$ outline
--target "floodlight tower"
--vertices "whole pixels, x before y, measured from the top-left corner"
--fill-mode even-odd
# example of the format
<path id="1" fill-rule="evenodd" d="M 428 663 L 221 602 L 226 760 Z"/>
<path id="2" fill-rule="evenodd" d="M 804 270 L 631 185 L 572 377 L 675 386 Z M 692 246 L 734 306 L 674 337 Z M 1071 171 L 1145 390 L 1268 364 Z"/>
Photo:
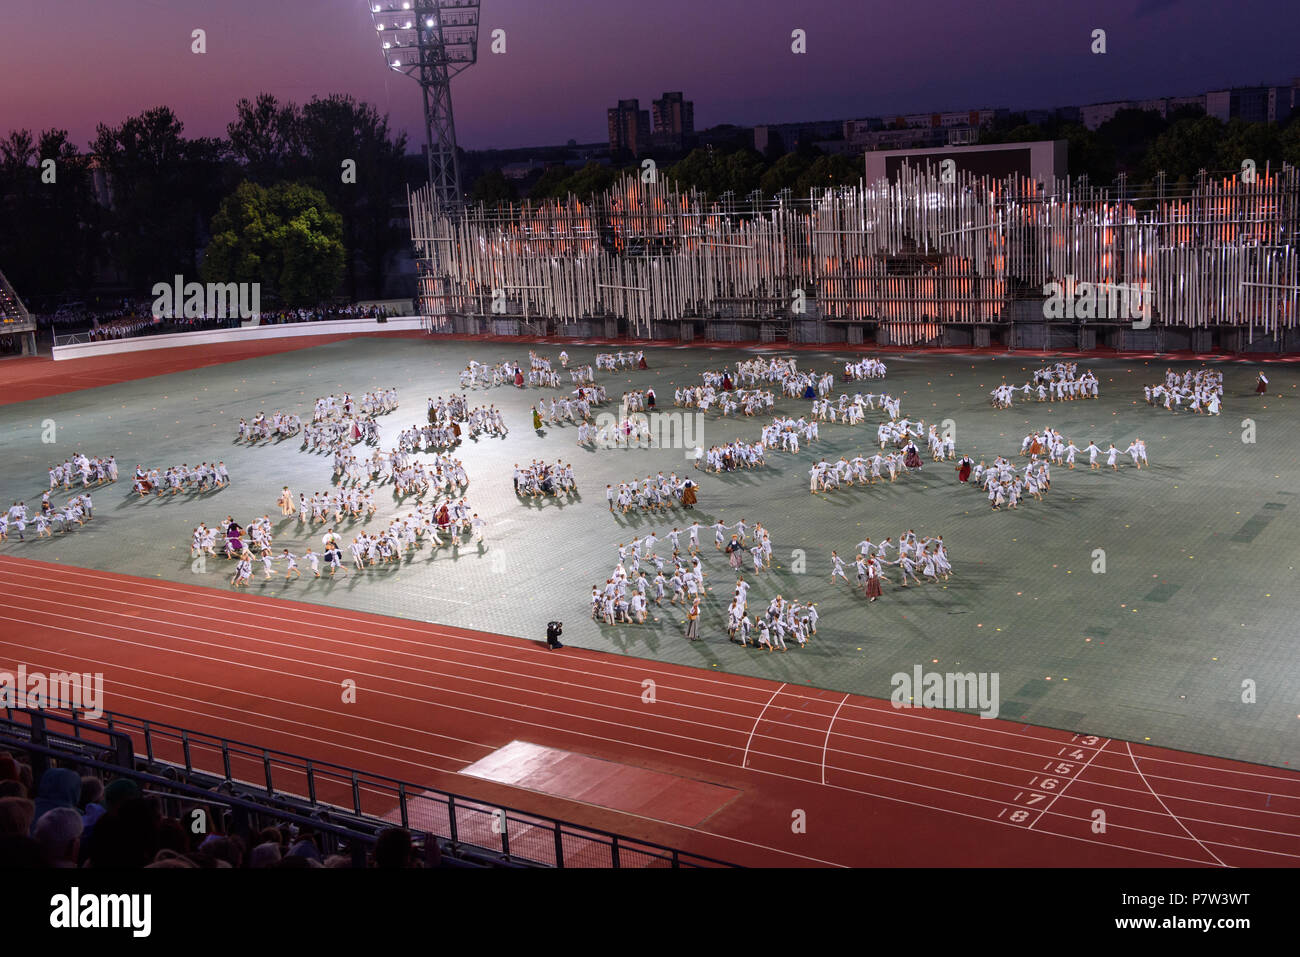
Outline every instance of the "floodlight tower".
<path id="1" fill-rule="evenodd" d="M 429 182 L 438 208 L 452 210 L 461 203 L 460 175 L 457 157 L 450 80 L 476 61 L 479 20 L 479 0 L 367 0 L 386 62 L 391 70 L 413 77 L 421 86 L 423 97 Z"/>

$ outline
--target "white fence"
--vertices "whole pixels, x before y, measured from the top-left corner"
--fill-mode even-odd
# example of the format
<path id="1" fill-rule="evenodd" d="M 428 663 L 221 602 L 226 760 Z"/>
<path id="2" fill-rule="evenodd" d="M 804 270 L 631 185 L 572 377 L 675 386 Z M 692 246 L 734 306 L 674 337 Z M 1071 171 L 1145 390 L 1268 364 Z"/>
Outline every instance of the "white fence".
<path id="1" fill-rule="evenodd" d="M 424 329 L 423 319 L 417 316 L 392 317 L 381 323 L 374 318 L 263 325 L 148 336 L 61 345 L 53 347 L 53 359 L 57 361 L 94 356 L 277 338 L 365 333 L 379 334 Z"/>

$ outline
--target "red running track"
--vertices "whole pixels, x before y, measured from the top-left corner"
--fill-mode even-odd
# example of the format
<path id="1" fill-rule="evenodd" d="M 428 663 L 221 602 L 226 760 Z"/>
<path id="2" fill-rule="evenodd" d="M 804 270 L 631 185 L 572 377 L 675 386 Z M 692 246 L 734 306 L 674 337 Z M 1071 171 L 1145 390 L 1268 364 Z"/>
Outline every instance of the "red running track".
<path id="1" fill-rule="evenodd" d="M 1300 775 L 1287 771 L 945 711 L 895 709 L 884 701 L 577 649 L 550 652 L 542 643 L 306 604 L 5 557 L 0 558 L 0 669 L 104 672 L 107 709 L 344 765 L 752 866 L 1295 866 L 1300 863 Z M 459 771 L 516 739 L 736 788 L 740 795 L 694 828 L 459 775 Z M 341 681 L 357 681 L 357 703 L 341 705 Z M 645 703 L 645 681 L 655 682 L 654 703 Z"/>

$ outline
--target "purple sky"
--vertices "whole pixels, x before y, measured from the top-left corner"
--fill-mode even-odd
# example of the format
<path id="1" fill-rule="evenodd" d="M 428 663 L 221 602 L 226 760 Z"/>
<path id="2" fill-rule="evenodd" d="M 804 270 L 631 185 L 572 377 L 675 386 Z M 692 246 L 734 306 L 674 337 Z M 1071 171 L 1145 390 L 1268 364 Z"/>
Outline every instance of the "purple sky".
<path id="1" fill-rule="evenodd" d="M 1231 85 L 1286 83 L 1299 72 L 1300 3 L 1295 0 L 1099 0 L 1084 5 L 1058 0 L 930 0 L 926 2 L 865 2 L 861 0 L 482 0 L 479 62 L 455 81 L 454 94 L 459 143 L 469 149 L 605 140 L 605 110 L 621 98 L 639 97 L 644 108 L 665 90 L 682 90 L 694 102 L 697 127 L 998 106 L 1032 108 L 1135 97 L 1190 94 Z M 188 135 L 223 135 L 237 99 L 264 91 L 302 103 L 315 94 L 344 91 L 375 104 L 418 148 L 423 136 L 416 82 L 386 70 L 364 0 L 5 0 L 0 34 L 0 136 L 15 127 L 66 127 L 83 150 L 98 120 L 112 124 L 153 105 L 168 104 L 180 115 Z M 1108 32 L 1108 53 L 1091 55 L 1089 33 L 1099 26 Z M 506 30 L 507 53 L 491 55 L 487 37 L 495 27 Z M 808 54 L 790 53 L 790 32 L 797 27 L 807 31 Z M 207 30 L 207 54 L 190 53 L 190 34 L 197 26 Z"/>

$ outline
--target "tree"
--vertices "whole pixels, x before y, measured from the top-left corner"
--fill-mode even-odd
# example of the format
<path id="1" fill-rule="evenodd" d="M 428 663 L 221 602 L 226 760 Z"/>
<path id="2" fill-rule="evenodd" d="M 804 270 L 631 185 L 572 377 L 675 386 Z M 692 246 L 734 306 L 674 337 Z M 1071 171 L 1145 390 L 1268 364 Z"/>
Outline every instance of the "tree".
<path id="1" fill-rule="evenodd" d="M 1223 135 L 1224 125 L 1214 117 L 1200 115 L 1177 120 L 1172 123 L 1156 139 L 1147 153 L 1142 165 L 1144 175 L 1149 179 L 1162 169 L 1173 181 L 1194 182 L 1199 169 L 1212 169 L 1215 164 L 1217 143 Z"/>
<path id="2" fill-rule="evenodd" d="M 797 178 L 794 188 L 794 196 L 807 197 L 812 189 L 822 190 L 835 187 L 855 185 L 864 174 L 864 169 L 854 160 L 842 155 L 824 155 L 817 158 L 805 172 Z"/>
<path id="3" fill-rule="evenodd" d="M 1117 168 L 1131 174 L 1140 174 L 1143 160 L 1154 141 L 1167 128 L 1167 121 L 1155 110 L 1122 109 L 1109 120 L 1102 124 L 1096 132 L 1097 137 L 1114 154 Z"/>
<path id="4" fill-rule="evenodd" d="M 67 130 L 50 129 L 34 137 L 29 130 L 14 130 L 0 144 L 0 259 L 10 279 L 26 296 L 45 296 L 85 290 L 93 281 L 96 261 L 100 248 L 101 212 L 94 199 L 89 160 L 69 141 Z"/>
<path id="5" fill-rule="evenodd" d="M 316 97 L 302 107 L 294 128 L 302 143 L 304 180 L 322 191 L 343 220 L 343 239 L 347 249 L 346 266 L 347 296 L 358 299 L 358 263 L 364 267 L 371 291 L 379 294 L 385 262 L 391 254 L 409 241 L 394 208 L 404 205 L 404 174 L 405 134 L 390 135 L 388 120 L 373 107 L 348 95 L 334 94 L 324 98 Z"/>
<path id="6" fill-rule="evenodd" d="M 157 107 L 127 119 L 119 128 L 99 124 L 92 147 L 108 177 L 113 199 L 109 242 L 113 255 L 134 286 L 145 286 L 194 269 L 202 224 L 215 207 L 227 175 L 224 143 L 212 140 L 188 141 L 182 138 L 183 124 L 168 107 Z"/>
<path id="7" fill-rule="evenodd" d="M 1300 167 L 1300 114 L 1293 117 L 1291 121 L 1279 135 L 1279 150 L 1284 161 L 1294 166 Z"/>
<path id="8" fill-rule="evenodd" d="M 1086 175 L 1092 187 L 1107 187 L 1116 179 L 1116 163 L 1114 149 L 1096 134 L 1080 124 L 1067 123 L 1061 125 L 1056 137 L 1066 139 L 1067 143 L 1069 172 L 1072 177 Z"/>
<path id="9" fill-rule="evenodd" d="M 800 177 L 804 175 L 814 163 L 816 157 L 800 152 L 783 154 L 765 171 L 760 179 L 760 187 L 765 195 L 772 196 L 787 188 L 797 192 L 796 185 Z"/>
<path id="10" fill-rule="evenodd" d="M 626 175 L 639 175 L 639 166 L 621 169 L 591 161 L 578 170 L 572 171 L 562 166 L 549 166 L 529 191 L 529 198 L 535 201 L 549 199 L 563 199 L 571 194 L 585 202 L 592 196 L 604 192 Z"/>
<path id="11" fill-rule="evenodd" d="M 1213 170 L 1240 173 L 1244 161 L 1251 160 L 1261 175 L 1269 163 L 1276 169 L 1283 159 L 1283 141 L 1277 125 L 1262 123 L 1250 123 L 1232 118 L 1226 126 L 1216 145 L 1213 163 Z"/>
<path id="12" fill-rule="evenodd" d="M 757 188 L 766 169 L 762 157 L 751 148 L 741 148 L 729 154 L 710 148 L 697 148 L 667 171 L 667 176 L 683 188 L 696 188 L 715 200 L 730 189 L 740 199 Z"/>
<path id="13" fill-rule="evenodd" d="M 0 144 L 0 170 L 6 175 L 13 175 L 29 166 L 36 153 L 33 137 L 30 129 L 11 130 L 9 134 Z"/>
<path id="14" fill-rule="evenodd" d="M 236 120 L 226 126 L 231 149 L 235 157 L 243 163 L 246 176 L 256 182 L 266 185 L 284 176 L 300 170 L 302 159 L 301 126 L 297 107 L 291 103 L 282 106 L 273 94 L 259 93 L 255 100 L 240 99 L 236 105 Z"/>
<path id="15" fill-rule="evenodd" d="M 518 197 L 514 183 L 507 179 L 500 168 L 495 168 L 487 171 L 478 177 L 474 184 L 470 197 L 471 202 L 477 203 L 481 202 L 488 206 L 494 206 L 516 201 Z"/>
<path id="16" fill-rule="evenodd" d="M 622 178 L 625 172 L 612 166 L 605 166 L 593 161 L 586 164 L 580 169 L 571 174 L 562 184 L 562 197 L 571 194 L 584 200 L 607 190 Z"/>
<path id="17" fill-rule="evenodd" d="M 557 165 L 546 168 L 542 174 L 534 184 L 529 192 L 529 198 L 533 200 L 541 200 L 560 197 L 564 195 L 562 190 L 564 182 L 569 178 L 569 171 L 563 166 Z"/>
<path id="18" fill-rule="evenodd" d="M 726 190 L 725 180 L 721 167 L 721 153 L 710 148 L 701 147 L 693 150 L 683 159 L 669 168 L 666 175 L 682 189 L 694 188 L 708 195 L 717 196 Z"/>
<path id="19" fill-rule="evenodd" d="M 345 252 L 342 217 L 331 207 L 323 193 L 302 183 L 279 183 L 269 188 L 245 181 L 224 201 L 212 221 L 213 237 L 203 261 L 202 274 L 205 282 L 235 282 L 260 283 L 268 297 L 292 306 L 314 305 L 334 295 L 345 272 Z"/>
<path id="20" fill-rule="evenodd" d="M 30 129 L 11 130 L 0 143 L 0 261 L 10 280 L 22 295 L 31 295 L 35 290 L 32 284 L 39 278 L 42 254 L 39 244 L 32 242 L 29 230 L 39 222 L 40 193 L 39 170 L 32 164 L 37 156 L 35 141 Z"/>
<path id="21" fill-rule="evenodd" d="M 723 165 L 724 177 L 724 191 L 730 190 L 739 198 L 747 195 L 759 187 L 760 180 L 767 167 L 760 153 L 749 147 L 737 150 L 726 157 Z M 718 198 L 716 193 L 713 198 Z"/>

